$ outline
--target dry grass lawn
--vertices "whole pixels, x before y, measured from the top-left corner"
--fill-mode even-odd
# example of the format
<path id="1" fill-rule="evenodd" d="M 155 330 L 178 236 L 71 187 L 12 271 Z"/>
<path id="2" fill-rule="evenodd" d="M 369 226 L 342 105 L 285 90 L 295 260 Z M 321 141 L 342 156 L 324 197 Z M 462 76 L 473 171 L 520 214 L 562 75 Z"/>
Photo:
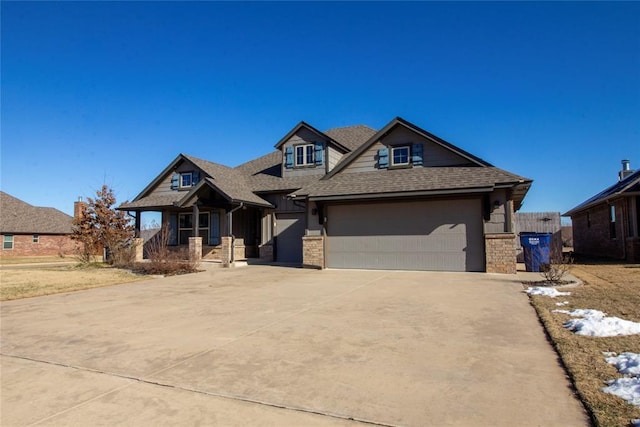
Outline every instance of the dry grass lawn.
<path id="1" fill-rule="evenodd" d="M 613 366 L 606 363 L 603 352 L 629 352 L 640 353 L 640 335 L 613 337 L 589 337 L 576 335 L 562 326 L 569 316 L 551 311 L 559 308 L 569 310 L 581 308 L 601 310 L 609 315 L 640 323 L 640 265 L 603 263 L 601 264 L 578 264 L 573 266 L 571 273 L 583 281 L 585 285 L 561 290 L 571 292 L 571 296 L 554 298 L 532 295 L 531 300 L 559 354 L 584 404 L 591 413 L 595 426 L 631 426 L 631 419 L 640 419 L 640 408 L 632 405 L 616 396 L 602 392 L 601 388 L 606 386 L 606 381 L 622 377 Z M 558 308 L 554 303 L 566 300 L 571 304 Z"/>
<path id="2" fill-rule="evenodd" d="M 89 267 L 79 268 L 74 264 L 54 266 L 5 266 L 0 269 L 0 301 L 74 291 L 135 281 L 149 279 L 149 276 L 137 275 L 125 270 L 106 267 Z"/>

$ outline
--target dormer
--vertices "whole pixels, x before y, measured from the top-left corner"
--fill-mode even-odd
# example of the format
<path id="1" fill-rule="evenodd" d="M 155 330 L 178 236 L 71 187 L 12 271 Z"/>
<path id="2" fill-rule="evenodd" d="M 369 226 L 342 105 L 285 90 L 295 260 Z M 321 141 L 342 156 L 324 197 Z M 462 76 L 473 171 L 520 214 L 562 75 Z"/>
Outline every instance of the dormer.
<path id="1" fill-rule="evenodd" d="M 282 178 L 306 175 L 323 175 L 329 172 L 349 150 L 345 147 L 327 135 L 304 122 L 300 122 L 275 145 L 275 148 L 282 151 Z"/>

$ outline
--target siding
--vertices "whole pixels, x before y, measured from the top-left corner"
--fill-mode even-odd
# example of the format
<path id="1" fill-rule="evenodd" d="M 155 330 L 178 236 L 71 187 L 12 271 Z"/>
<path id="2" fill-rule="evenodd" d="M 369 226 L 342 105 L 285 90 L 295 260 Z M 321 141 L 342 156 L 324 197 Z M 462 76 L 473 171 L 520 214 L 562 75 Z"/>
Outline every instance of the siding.
<path id="1" fill-rule="evenodd" d="M 180 190 L 171 190 L 171 180 L 174 172 L 171 172 L 150 192 L 149 196 L 161 195 L 165 195 L 174 193 L 177 191 L 185 192 L 189 190 L 188 188 Z M 175 172 L 179 173 L 186 172 L 191 172 L 197 170 L 201 170 L 192 163 L 188 161 L 182 161 L 178 166 Z M 204 174 L 205 173 L 201 172 L 201 179 L 204 179 Z"/>
<path id="2" fill-rule="evenodd" d="M 342 158 L 344 156 L 343 155 L 340 151 L 330 146 L 327 149 L 328 154 L 327 155 L 327 172 L 332 170 Z"/>
<path id="3" fill-rule="evenodd" d="M 377 169 L 377 155 L 378 149 L 393 145 L 404 144 L 423 143 L 423 166 L 428 167 L 457 166 L 464 166 L 473 164 L 466 159 L 424 137 L 418 135 L 412 131 L 403 127 L 396 127 L 386 136 L 376 143 L 362 154 L 359 158 L 354 161 L 343 171 L 347 173 L 352 172 L 365 172 Z"/>
<path id="4" fill-rule="evenodd" d="M 294 204 L 294 200 L 289 199 L 285 196 L 289 193 L 284 192 L 282 193 L 274 193 L 261 195 L 262 198 L 268 201 L 277 207 L 272 211 L 277 213 L 286 212 L 304 212 L 306 211 L 305 207 L 297 206 L 299 205 Z"/>
<path id="5" fill-rule="evenodd" d="M 297 132 L 280 148 L 285 154 L 287 147 L 302 144 L 313 144 L 321 142 L 326 145 L 326 141 L 325 141 L 317 135 L 309 130 L 304 128 L 302 128 Z M 327 157 L 325 152 L 323 165 L 313 167 L 291 168 L 290 169 L 286 168 L 284 162 L 286 162 L 286 153 L 283 157 L 282 172 L 283 170 L 283 177 L 290 177 L 314 175 L 324 175 L 326 168 L 325 162 Z"/>
<path id="6" fill-rule="evenodd" d="M 496 233 L 504 233 L 508 231 L 506 210 L 507 206 L 506 201 L 506 194 L 504 190 L 496 190 L 490 195 L 489 200 L 491 210 L 489 219 L 484 221 L 484 232 L 489 234 Z"/>

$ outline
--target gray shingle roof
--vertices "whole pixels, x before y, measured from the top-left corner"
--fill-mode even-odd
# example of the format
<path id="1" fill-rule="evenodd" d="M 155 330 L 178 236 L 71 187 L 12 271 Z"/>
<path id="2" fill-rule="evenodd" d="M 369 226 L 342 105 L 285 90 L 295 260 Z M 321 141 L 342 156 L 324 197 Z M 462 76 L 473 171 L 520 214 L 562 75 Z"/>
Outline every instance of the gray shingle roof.
<path id="1" fill-rule="evenodd" d="M 51 207 L 38 207 L 31 205 L 4 192 L 0 191 L 0 231 L 4 233 L 27 234 L 70 234 L 72 231 L 72 225 L 73 217 Z"/>
<path id="2" fill-rule="evenodd" d="M 376 195 L 381 196 L 389 193 L 410 192 L 430 192 L 448 190 L 467 190 L 485 188 L 492 188 L 496 186 L 530 182 L 530 180 L 495 167 L 418 167 L 414 168 L 365 172 L 343 173 L 326 180 L 320 180 L 294 192 L 296 196 L 308 196 L 312 198 L 338 196 Z"/>
<path id="3" fill-rule="evenodd" d="M 351 126 L 329 129 L 324 133 L 347 148 L 352 151 L 356 149 L 370 138 L 377 132 L 376 130 L 364 125 L 357 125 Z"/>

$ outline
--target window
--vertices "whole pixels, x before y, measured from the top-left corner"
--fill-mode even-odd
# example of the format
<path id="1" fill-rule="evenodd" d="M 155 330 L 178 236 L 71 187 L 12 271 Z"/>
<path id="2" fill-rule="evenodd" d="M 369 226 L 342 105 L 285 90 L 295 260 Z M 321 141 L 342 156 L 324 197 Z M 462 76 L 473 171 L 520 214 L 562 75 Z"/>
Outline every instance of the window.
<path id="1" fill-rule="evenodd" d="M 32 237 L 32 242 L 35 243 L 39 243 L 39 236 L 38 234 L 34 234 Z"/>
<path id="2" fill-rule="evenodd" d="M 179 235 L 179 244 L 184 245 L 188 244 L 189 240 L 188 239 L 193 236 L 193 214 L 189 213 L 184 213 L 179 215 L 178 227 Z M 209 235 L 209 212 L 204 213 L 200 213 L 198 226 L 199 230 L 199 236 L 202 237 L 202 241 L 203 245 L 208 245 Z"/>
<path id="3" fill-rule="evenodd" d="M 610 209 L 610 238 L 615 240 L 616 236 L 616 213 L 615 206 L 611 204 Z"/>
<path id="4" fill-rule="evenodd" d="M 14 236 L 12 235 L 4 235 L 3 238 L 3 249 L 5 250 L 9 250 L 13 249 L 14 243 Z"/>
<path id="5" fill-rule="evenodd" d="M 188 173 L 182 173 L 180 176 L 180 187 L 191 187 L 193 182 L 192 177 L 192 173 L 190 172 Z"/>
<path id="6" fill-rule="evenodd" d="M 295 147 L 295 166 L 302 166 L 315 165 L 314 153 L 315 149 L 314 144 L 307 144 L 303 145 L 299 145 Z"/>
<path id="7" fill-rule="evenodd" d="M 410 161 L 410 146 L 400 146 L 398 147 L 393 147 L 391 150 L 391 154 L 392 166 L 400 166 L 409 165 Z"/>

